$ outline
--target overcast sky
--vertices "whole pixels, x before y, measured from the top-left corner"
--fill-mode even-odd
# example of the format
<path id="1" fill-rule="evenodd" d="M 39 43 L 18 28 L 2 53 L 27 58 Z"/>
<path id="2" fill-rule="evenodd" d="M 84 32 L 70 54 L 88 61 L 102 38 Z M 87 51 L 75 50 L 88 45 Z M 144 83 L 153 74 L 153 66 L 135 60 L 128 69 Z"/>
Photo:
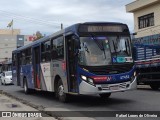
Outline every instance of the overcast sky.
<path id="1" fill-rule="evenodd" d="M 60 28 L 60 24 L 63 23 L 64 27 L 80 22 L 99 21 L 118 22 L 127 23 L 130 29 L 130 31 L 133 31 L 133 14 L 129 13 L 126 13 L 125 9 L 125 5 L 135 0 L 0 0 L 0 29 L 7 29 L 7 26 L 9 22 L 13 19 L 13 28 L 17 29 L 21 29 L 21 34 L 30 35 L 34 34 L 37 30 L 44 34 L 50 34 L 59 30 Z"/>

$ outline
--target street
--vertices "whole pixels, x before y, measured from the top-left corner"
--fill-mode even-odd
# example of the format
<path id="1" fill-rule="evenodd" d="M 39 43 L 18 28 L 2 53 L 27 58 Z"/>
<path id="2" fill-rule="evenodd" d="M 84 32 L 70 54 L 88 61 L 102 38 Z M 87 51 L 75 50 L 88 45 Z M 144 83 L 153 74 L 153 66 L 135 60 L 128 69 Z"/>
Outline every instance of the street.
<path id="1" fill-rule="evenodd" d="M 76 96 L 72 97 L 72 101 L 68 103 L 62 103 L 55 99 L 54 95 L 53 93 L 43 92 L 38 91 L 30 94 L 31 95 L 25 95 L 23 89 L 18 86 L 11 85 L 3 86 L 1 84 L 0 89 L 16 97 L 24 100 L 34 105 L 41 106 L 44 110 L 49 111 L 49 110 L 56 111 L 160 111 L 160 102 L 159 104 L 160 98 L 160 90 L 156 91 L 154 91 L 147 86 L 148 87 L 141 87 L 136 90 L 132 91 L 116 93 L 113 93 L 110 98 L 104 101 L 97 96 Z M 106 118 L 101 118 L 97 117 L 96 119 L 104 119 Z"/>

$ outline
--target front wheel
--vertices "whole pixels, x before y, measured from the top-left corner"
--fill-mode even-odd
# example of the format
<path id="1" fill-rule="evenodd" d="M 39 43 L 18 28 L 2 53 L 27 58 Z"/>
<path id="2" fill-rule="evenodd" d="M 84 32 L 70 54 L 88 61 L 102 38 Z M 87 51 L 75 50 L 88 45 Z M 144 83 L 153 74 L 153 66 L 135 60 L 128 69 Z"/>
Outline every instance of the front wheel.
<path id="1" fill-rule="evenodd" d="M 68 102 L 68 95 L 64 92 L 64 88 L 61 78 L 58 82 L 58 84 L 56 88 L 56 97 L 57 97 L 59 101 L 64 102 Z"/>
<path id="2" fill-rule="evenodd" d="M 99 94 L 102 99 L 106 99 L 110 97 L 111 95 L 111 93 L 105 93 L 103 94 Z"/>

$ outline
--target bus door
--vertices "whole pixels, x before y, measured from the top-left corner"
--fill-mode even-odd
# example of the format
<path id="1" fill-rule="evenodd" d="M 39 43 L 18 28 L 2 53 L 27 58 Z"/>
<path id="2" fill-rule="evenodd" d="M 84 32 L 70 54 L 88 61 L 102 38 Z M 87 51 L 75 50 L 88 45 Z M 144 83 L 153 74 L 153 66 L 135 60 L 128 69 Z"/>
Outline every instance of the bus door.
<path id="1" fill-rule="evenodd" d="M 65 38 L 66 40 L 66 60 L 67 76 L 69 92 L 78 93 L 78 83 L 76 75 L 77 71 L 76 73 L 77 69 L 77 65 L 75 53 L 75 46 L 74 41 L 72 36 L 74 35 L 70 35 Z"/>
<path id="2" fill-rule="evenodd" d="M 20 66 L 20 62 L 19 62 L 21 57 L 19 52 L 18 54 L 17 52 L 16 56 L 17 66 L 16 70 L 17 68 L 16 72 L 17 70 L 17 85 L 20 86 L 20 73 L 21 69 Z"/>
<path id="3" fill-rule="evenodd" d="M 33 66 L 33 70 L 34 84 L 36 89 L 40 89 L 40 46 L 37 46 L 33 47 L 33 64 L 32 62 Z"/>

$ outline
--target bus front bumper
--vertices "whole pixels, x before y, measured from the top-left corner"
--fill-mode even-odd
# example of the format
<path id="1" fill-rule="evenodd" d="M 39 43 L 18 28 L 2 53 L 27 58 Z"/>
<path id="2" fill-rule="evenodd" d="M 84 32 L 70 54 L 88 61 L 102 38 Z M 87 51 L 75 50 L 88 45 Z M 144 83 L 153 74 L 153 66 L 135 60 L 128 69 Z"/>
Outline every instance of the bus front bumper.
<path id="1" fill-rule="evenodd" d="M 104 84 L 94 85 L 96 86 L 91 85 L 84 81 L 81 82 L 79 88 L 79 94 L 86 95 L 101 94 L 105 93 L 120 92 L 124 91 L 133 90 L 137 88 L 137 78 L 136 76 L 132 82 L 130 81 L 121 83 L 111 84 Z"/>

